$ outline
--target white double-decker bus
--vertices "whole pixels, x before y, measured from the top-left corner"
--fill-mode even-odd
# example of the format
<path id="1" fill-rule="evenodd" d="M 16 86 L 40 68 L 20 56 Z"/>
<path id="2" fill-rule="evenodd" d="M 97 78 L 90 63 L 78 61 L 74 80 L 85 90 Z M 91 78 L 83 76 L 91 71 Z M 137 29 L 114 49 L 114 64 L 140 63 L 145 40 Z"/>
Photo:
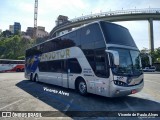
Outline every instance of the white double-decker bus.
<path id="1" fill-rule="evenodd" d="M 58 37 L 53 38 L 26 50 L 26 56 L 25 73 L 25 77 L 31 80 L 36 81 L 52 84 L 72 89 L 76 89 L 81 95 L 86 95 L 87 93 L 91 93 L 108 97 L 114 97 L 123 96 L 136 93 L 142 89 L 144 85 L 142 68 L 141 67 L 141 62 L 138 49 L 132 37 L 127 29 L 119 25 L 107 22 L 101 21 L 97 21 L 84 26 L 80 28 Z"/>

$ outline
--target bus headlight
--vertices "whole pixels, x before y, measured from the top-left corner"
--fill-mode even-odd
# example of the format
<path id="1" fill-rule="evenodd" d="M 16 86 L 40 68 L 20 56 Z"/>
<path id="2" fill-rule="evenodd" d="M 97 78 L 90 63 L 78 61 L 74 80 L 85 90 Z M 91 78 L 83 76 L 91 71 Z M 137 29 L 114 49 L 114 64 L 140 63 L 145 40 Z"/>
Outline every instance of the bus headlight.
<path id="1" fill-rule="evenodd" d="M 128 77 L 126 81 L 128 85 L 131 81 L 133 81 L 131 80 L 133 79 Z"/>
<path id="2" fill-rule="evenodd" d="M 123 86 L 127 87 L 129 85 L 126 83 L 118 80 L 114 80 L 114 84 L 118 86 Z"/>

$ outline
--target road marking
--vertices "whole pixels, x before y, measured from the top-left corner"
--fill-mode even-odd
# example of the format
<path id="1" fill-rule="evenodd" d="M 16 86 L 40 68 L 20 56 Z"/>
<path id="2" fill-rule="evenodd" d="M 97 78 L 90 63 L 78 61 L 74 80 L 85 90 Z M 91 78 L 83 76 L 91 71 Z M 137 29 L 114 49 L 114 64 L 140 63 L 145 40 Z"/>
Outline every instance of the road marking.
<path id="1" fill-rule="evenodd" d="M 132 110 L 130 111 L 135 111 L 129 104 L 129 102 L 128 104 L 125 100 L 124 102 L 128 107 L 128 108 Z M 144 120 L 142 118 L 138 117 L 138 119 Z"/>
<path id="2" fill-rule="evenodd" d="M 23 100 L 24 99 L 20 99 L 20 100 L 14 102 L 5 106 L 1 108 L 0 109 L 1 110 L 12 105 L 17 103 Z"/>
<path id="3" fill-rule="evenodd" d="M 145 81 L 151 82 L 156 84 L 160 84 L 160 83 L 152 81 L 146 80 Z"/>
<path id="4" fill-rule="evenodd" d="M 68 111 L 68 110 L 70 107 L 73 101 L 73 98 L 70 102 L 70 104 L 68 104 L 64 110 L 65 112 Z"/>
<path id="5" fill-rule="evenodd" d="M 130 111 L 135 111 L 125 100 L 124 102 L 128 107 L 128 108 L 132 110 Z"/>

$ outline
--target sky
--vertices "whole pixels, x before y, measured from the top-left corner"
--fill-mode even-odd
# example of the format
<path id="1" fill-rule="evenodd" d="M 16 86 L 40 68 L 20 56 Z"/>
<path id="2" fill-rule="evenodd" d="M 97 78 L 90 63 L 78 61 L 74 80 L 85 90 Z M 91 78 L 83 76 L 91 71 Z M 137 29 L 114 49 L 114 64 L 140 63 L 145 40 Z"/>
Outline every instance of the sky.
<path id="1" fill-rule="evenodd" d="M 38 0 L 38 18 L 37 25 L 39 26 L 43 26 L 45 27 L 47 32 L 50 32 L 55 25 L 56 18 L 60 15 L 64 15 L 69 17 L 69 19 L 72 19 L 79 16 L 92 14 L 96 13 L 112 11 L 119 10 L 135 9 L 154 8 L 160 8 L 160 0 Z M 21 23 L 22 31 L 26 31 L 27 27 L 33 27 L 34 25 L 34 4 L 35 0 L 0 0 L 0 29 L 4 30 L 9 29 L 9 25 L 13 25 L 15 21 L 16 22 L 20 22 Z M 139 49 L 148 48 L 149 48 L 149 44 L 148 25 L 148 21 L 125 21 L 123 22 L 116 22 L 116 23 L 124 26 L 124 27 L 128 28 L 137 45 Z M 160 21 L 154 21 L 154 44 L 155 48 L 156 48 L 160 47 Z"/>

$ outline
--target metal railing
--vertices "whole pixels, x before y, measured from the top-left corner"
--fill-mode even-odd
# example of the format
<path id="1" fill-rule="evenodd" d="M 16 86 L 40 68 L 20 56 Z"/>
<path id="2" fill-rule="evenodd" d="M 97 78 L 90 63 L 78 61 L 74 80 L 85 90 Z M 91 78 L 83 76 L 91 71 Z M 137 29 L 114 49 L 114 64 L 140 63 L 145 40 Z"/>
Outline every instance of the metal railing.
<path id="1" fill-rule="evenodd" d="M 160 8 L 148 8 L 144 9 L 135 9 L 121 10 L 111 11 L 98 13 L 87 15 L 78 17 L 73 19 L 69 19 L 70 22 L 75 22 L 83 20 L 90 19 L 94 18 L 107 16 L 118 15 L 134 14 L 138 14 L 151 13 L 159 13 L 160 15 Z"/>
<path id="2" fill-rule="evenodd" d="M 139 14 L 145 14 L 149 13 L 156 14 L 160 14 L 160 8 L 146 8 L 144 9 L 136 9 L 120 10 L 113 11 L 103 12 L 98 13 L 87 15 L 81 16 L 76 18 L 70 19 L 67 21 L 59 25 L 54 27 L 51 32 L 51 36 L 52 34 L 52 32 L 57 29 L 68 25 L 70 24 L 79 22 L 83 21 L 87 20 L 85 21 L 98 18 L 107 17 L 119 15 L 130 15 L 134 14 L 132 15 L 136 14 L 134 15 Z"/>

